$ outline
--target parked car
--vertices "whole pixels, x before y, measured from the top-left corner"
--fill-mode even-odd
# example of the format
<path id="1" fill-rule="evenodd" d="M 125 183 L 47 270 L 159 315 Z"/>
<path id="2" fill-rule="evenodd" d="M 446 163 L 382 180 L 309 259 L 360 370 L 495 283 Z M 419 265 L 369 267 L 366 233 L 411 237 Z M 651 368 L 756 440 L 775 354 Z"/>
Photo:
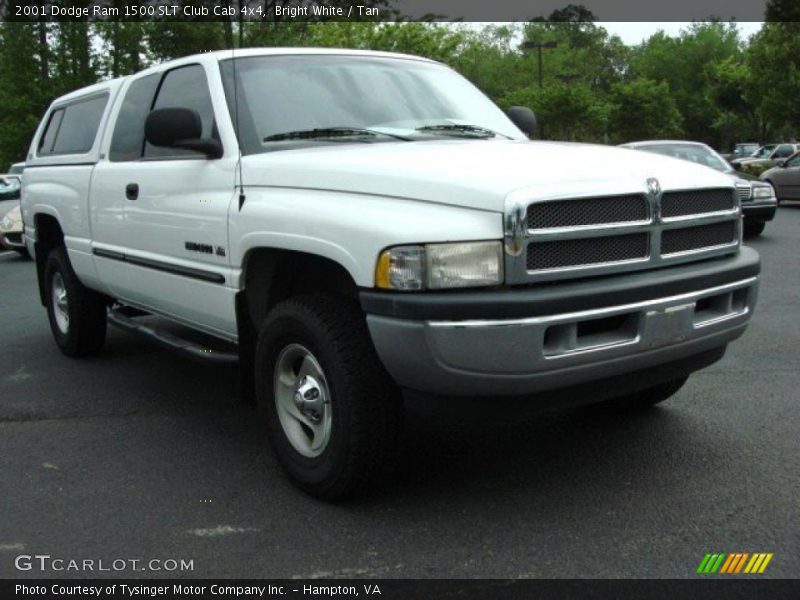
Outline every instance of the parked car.
<path id="1" fill-rule="evenodd" d="M 530 109 L 514 108 L 506 115 L 465 78 L 441 63 L 413 56 L 352 50 L 275 48 L 205 53 L 157 65 L 132 76 L 102 82 L 56 99 L 44 114 L 30 147 L 22 194 L 25 239 L 36 260 L 40 300 L 46 309 L 54 341 L 65 355 L 78 358 L 101 350 L 108 322 L 202 360 L 223 363 L 238 361 L 243 390 L 252 389 L 279 463 L 299 487 L 321 498 L 342 497 L 373 483 L 399 447 L 403 388 L 450 396 L 492 397 L 486 410 L 499 410 L 502 397 L 525 395 L 542 407 L 605 401 L 627 408 L 652 405 L 674 395 L 690 374 L 721 359 L 728 344 L 743 334 L 756 304 L 760 259 L 754 250 L 741 245 L 740 205 L 732 179 L 720 172 L 659 156 L 603 146 L 529 141 L 536 124 Z M 236 354 L 159 332 L 146 316 L 151 313 L 237 345 Z"/>
<path id="2" fill-rule="evenodd" d="M 736 172 L 724 159 L 711 148 L 703 143 L 686 141 L 656 140 L 635 142 L 621 145 L 624 147 L 656 153 L 680 159 L 709 167 L 728 176 L 736 187 L 741 203 L 742 212 L 744 219 L 744 234 L 756 237 L 763 232 L 766 222 L 774 218 L 777 205 L 774 189 L 771 185 L 745 173 Z"/>
<path id="3" fill-rule="evenodd" d="M 746 160 L 767 158 L 778 146 L 777 142 L 772 144 L 765 144 L 761 146 L 749 156 L 730 160 L 731 165 L 737 170 L 740 170 L 742 161 Z"/>
<path id="4" fill-rule="evenodd" d="M 746 172 L 758 176 L 764 171 L 775 165 L 777 160 L 788 158 L 800 149 L 800 144 L 790 143 L 777 144 L 766 156 L 755 156 L 730 162 L 736 170 Z"/>
<path id="5" fill-rule="evenodd" d="M 800 200 L 800 151 L 787 159 L 777 161 L 776 166 L 762 173 L 761 180 L 772 185 L 774 189 L 779 202 L 786 200 Z"/>
<path id="6" fill-rule="evenodd" d="M 0 175 L 0 201 L 7 200 L 14 200 L 20 198 L 21 180 L 20 176 L 9 174 Z"/>
<path id="7" fill-rule="evenodd" d="M 745 143 L 736 144 L 732 152 L 728 154 L 720 154 L 724 159 L 730 161 L 749 157 L 759 150 L 760 144 L 753 142 L 749 142 Z"/>
<path id="8" fill-rule="evenodd" d="M 0 220 L 0 242 L 4 246 L 13 249 L 23 256 L 29 256 L 23 237 L 23 223 L 20 204 L 18 204 Z"/>

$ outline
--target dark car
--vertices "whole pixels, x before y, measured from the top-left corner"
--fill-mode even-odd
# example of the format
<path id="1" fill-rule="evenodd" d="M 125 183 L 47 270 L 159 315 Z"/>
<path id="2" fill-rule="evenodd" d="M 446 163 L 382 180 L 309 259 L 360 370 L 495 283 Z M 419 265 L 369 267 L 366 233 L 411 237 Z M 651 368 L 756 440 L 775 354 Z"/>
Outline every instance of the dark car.
<path id="1" fill-rule="evenodd" d="M 800 151 L 787 159 L 777 161 L 776 166 L 769 169 L 761 174 L 761 180 L 772 185 L 774 189 L 779 202 L 786 200 L 800 200 Z"/>
<path id="2" fill-rule="evenodd" d="M 773 186 L 753 176 L 735 171 L 732 166 L 710 147 L 699 142 L 681 141 L 639 141 L 620 145 L 628 148 L 656 153 L 692 162 L 706 166 L 729 175 L 734 182 L 741 202 L 745 235 L 756 236 L 763 232 L 766 222 L 773 219 L 776 211 L 777 203 Z"/>

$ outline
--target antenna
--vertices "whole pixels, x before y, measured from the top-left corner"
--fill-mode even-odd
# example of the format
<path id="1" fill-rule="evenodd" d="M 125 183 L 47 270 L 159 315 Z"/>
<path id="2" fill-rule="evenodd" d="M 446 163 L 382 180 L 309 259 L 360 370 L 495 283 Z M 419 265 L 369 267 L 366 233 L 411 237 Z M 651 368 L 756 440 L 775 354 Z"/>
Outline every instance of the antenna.
<path id="1" fill-rule="evenodd" d="M 231 40 L 233 83 L 234 107 L 234 121 L 238 150 L 238 165 L 239 187 L 239 193 L 238 204 L 240 213 L 246 198 L 244 191 L 242 169 L 242 158 L 241 141 L 239 117 L 238 90 L 238 84 L 235 51 L 235 45 L 232 39 Z M 240 21 L 239 25 L 240 29 L 242 25 Z"/>

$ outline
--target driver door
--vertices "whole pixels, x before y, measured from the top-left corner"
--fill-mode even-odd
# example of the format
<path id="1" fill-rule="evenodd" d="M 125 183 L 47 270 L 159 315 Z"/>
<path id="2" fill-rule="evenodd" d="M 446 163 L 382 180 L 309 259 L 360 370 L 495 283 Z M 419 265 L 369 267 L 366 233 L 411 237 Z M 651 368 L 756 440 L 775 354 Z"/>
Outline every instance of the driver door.
<path id="1" fill-rule="evenodd" d="M 216 123 L 225 106 L 215 107 L 209 89 L 205 66 L 189 63 L 158 74 L 150 81 L 136 80 L 128 89 L 117 119 L 108 160 L 97 166 L 93 183 L 95 214 L 95 259 L 101 277 L 121 300 L 143 309 L 162 314 L 208 332 L 229 337 L 236 334 L 234 300 L 228 256 L 227 213 L 234 196 L 235 169 L 239 154 L 233 148 L 226 148 L 222 158 L 212 159 L 194 150 L 156 147 L 144 142 L 144 120 L 151 110 L 170 107 L 188 108 L 197 112 L 201 118 L 204 137 L 218 137 Z"/>

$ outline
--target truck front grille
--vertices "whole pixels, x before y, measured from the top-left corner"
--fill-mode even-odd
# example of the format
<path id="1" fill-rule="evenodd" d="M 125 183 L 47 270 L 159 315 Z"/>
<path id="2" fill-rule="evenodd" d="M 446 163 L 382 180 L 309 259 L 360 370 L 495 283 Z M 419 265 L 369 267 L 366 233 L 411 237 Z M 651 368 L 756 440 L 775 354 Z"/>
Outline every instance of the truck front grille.
<path id="1" fill-rule="evenodd" d="M 558 268 L 566 268 L 586 265 L 615 263 L 634 260 L 643 260 L 647 258 L 649 249 L 648 233 L 636 233 L 636 234 L 577 239 L 537 242 L 529 243 L 527 251 L 527 270 L 540 270 Z"/>
<path id="2" fill-rule="evenodd" d="M 740 238 L 740 191 L 729 188 L 673 190 L 655 194 L 633 193 L 573 198 L 543 199 L 526 203 L 512 202 L 506 217 L 506 281 L 510 284 L 528 283 L 653 268 L 727 254 L 737 250 Z"/>
<path id="3" fill-rule="evenodd" d="M 735 243 L 738 237 L 736 221 L 727 221 L 708 225 L 703 225 L 663 231 L 661 243 L 661 255 L 667 255 L 729 245 Z"/>
<path id="4" fill-rule="evenodd" d="M 751 199 L 752 192 L 752 188 L 749 184 L 747 185 L 737 185 L 737 194 L 740 201 L 747 201 Z"/>
<path id="5" fill-rule="evenodd" d="M 566 227 L 574 227 L 642 221 L 646 221 L 648 217 L 648 204 L 645 196 L 640 194 L 599 198 L 557 200 L 531 204 L 527 211 L 527 223 L 529 229 L 542 229 Z"/>
<path id="6" fill-rule="evenodd" d="M 671 192 L 665 192 L 662 197 L 661 204 L 661 218 L 667 218 L 723 211 L 735 210 L 736 200 L 728 188 L 727 189 L 698 190 Z"/>

